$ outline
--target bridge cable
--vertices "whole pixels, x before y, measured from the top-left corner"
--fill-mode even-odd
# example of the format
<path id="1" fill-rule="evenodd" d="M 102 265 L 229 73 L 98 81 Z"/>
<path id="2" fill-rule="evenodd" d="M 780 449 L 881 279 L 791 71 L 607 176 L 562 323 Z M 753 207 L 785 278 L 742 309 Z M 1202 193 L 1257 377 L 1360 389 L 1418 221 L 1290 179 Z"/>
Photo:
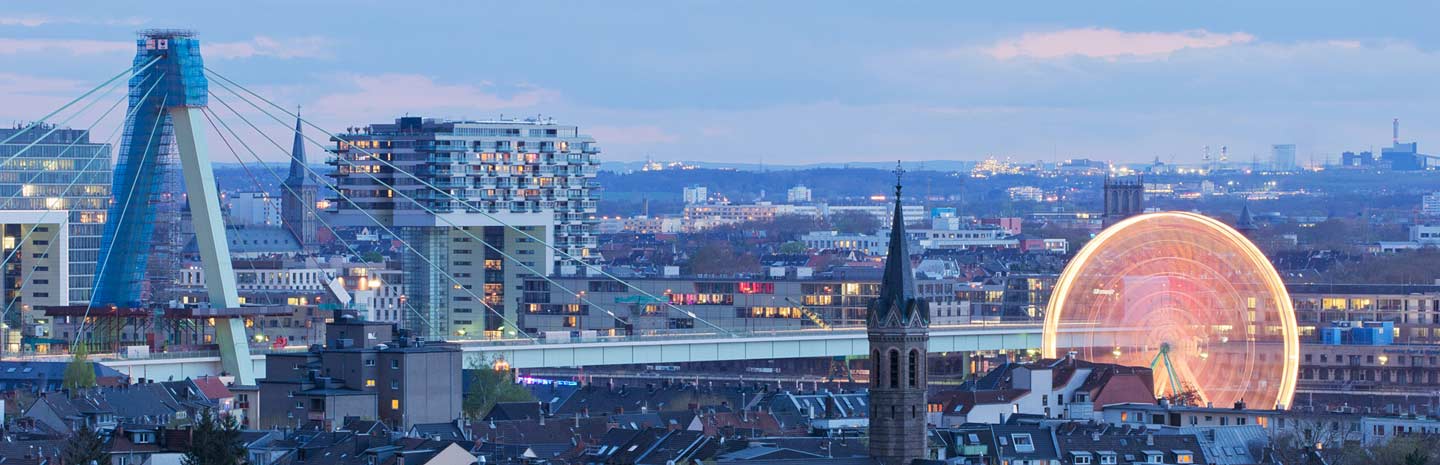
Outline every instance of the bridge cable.
<path id="1" fill-rule="evenodd" d="M 316 220 L 333 234 L 360 263 L 374 268 L 377 263 L 365 259 L 362 254 L 332 226 L 320 216 L 317 208 L 310 204 L 303 202 L 308 213 L 315 215 Z M 219 120 L 219 115 L 213 115 L 213 110 L 206 107 L 207 119 L 214 117 L 210 122 L 225 142 L 230 151 L 235 155 L 237 161 L 243 169 L 260 188 L 261 184 L 259 180 L 254 174 L 247 164 L 220 131 L 219 127 L 215 125 L 214 120 Z M 283 178 L 271 167 L 260 159 L 257 153 L 247 147 L 246 148 L 257 161 L 260 166 L 264 167 L 281 186 L 295 196 L 300 198 L 300 194 L 291 187 L 285 184 Z M 420 318 L 426 320 L 425 316 L 421 314 L 409 303 L 408 299 L 399 299 L 402 303 Z M 234 131 L 230 130 L 230 134 L 237 140 L 241 140 Z M 383 261 L 377 264 L 383 266 Z M 430 321 L 424 321 L 428 325 Z M 231 128 L 226 126 L 227 131 Z"/>
<path id="2" fill-rule="evenodd" d="M 503 313 L 496 310 L 489 303 L 459 282 L 452 274 L 445 270 L 428 257 L 424 256 L 420 251 L 389 228 L 383 224 L 380 220 L 364 210 L 359 210 L 386 232 L 401 242 L 405 247 L 413 252 L 434 269 L 450 280 L 455 288 L 468 294 L 488 310 L 513 327 L 526 339 L 535 339 L 513 322 L 506 318 Z M 211 93 L 211 97 L 215 99 L 272 143 L 279 147 L 272 139 L 216 94 Z M 353 203 L 348 197 L 336 190 L 337 194 Z M 430 327 L 434 327 L 433 321 L 423 321 Z M 236 139 L 240 143 L 249 149 L 242 139 Z M 220 119 L 221 124 L 226 125 L 223 119 Z M 328 185 L 326 186 L 334 189 L 334 186 Z M 307 165 L 306 169 L 311 170 Z"/>
<path id="3" fill-rule="evenodd" d="M 103 159 L 108 160 L 108 153 L 102 153 L 97 156 L 92 156 L 60 194 L 61 198 L 65 197 L 74 186 L 96 161 Z M 134 115 L 136 111 L 129 111 L 123 120 L 105 140 L 104 145 L 112 147 L 119 135 L 120 131 Z M 86 129 L 87 133 L 92 130 L 122 102 L 127 101 L 127 95 L 109 108 L 101 115 Z M 0 267 L 4 267 L 23 244 L 27 243 L 34 231 L 33 227 L 17 244 L 16 249 L 0 263 Z M 9 301 L 0 313 L 0 322 L 3 322 L 5 317 L 13 306 L 20 299 L 16 298 Z M 54 158 L 59 159 L 79 142 L 80 138 L 76 138 Z M 40 254 L 47 257 L 57 241 L 51 241 Z M 30 273 L 23 276 L 33 276 L 41 263 L 37 261 L 32 265 Z M 42 223 L 54 210 L 47 209 L 40 217 Z M 146 97 L 159 83 L 159 79 L 145 92 Z M 15 197 L 10 197 L 0 208 L 5 209 Z M 37 172 L 31 179 L 32 183 L 41 173 Z M 67 283 L 66 288 L 67 296 L 66 301 L 70 301 L 68 297 L 69 287 Z M 23 290 L 23 282 L 19 290 Z M 94 277 L 98 279 L 98 272 Z M 133 110 L 139 110 L 138 106 Z"/>
<path id="4" fill-rule="evenodd" d="M 376 156 L 367 150 L 356 147 L 355 148 L 395 171 L 403 174 L 417 181 L 422 185 L 447 196 L 473 211 L 516 231 L 530 239 L 572 260 L 583 263 L 583 260 L 544 240 L 505 222 L 486 212 L 481 208 L 442 189 Z M 668 299 L 662 299 L 592 264 L 585 263 L 586 269 L 594 271 L 666 306 L 731 336 L 736 336 L 734 332 L 713 323 L 697 315 L 691 311 L 680 308 Z M 262 96 L 207 67 L 205 71 L 221 80 L 215 82 L 238 96 L 240 95 L 227 86 L 227 82 L 288 115 L 293 116 L 307 125 L 329 135 L 339 141 L 348 142 L 348 140 L 292 113 Z M 258 109 L 258 105 L 242 97 L 245 101 Z M 286 124 L 267 112 L 260 110 L 279 122 Z M 302 136 L 317 145 L 323 146 L 307 136 Z"/>
<path id="5" fill-rule="evenodd" d="M 98 263 L 100 264 L 95 274 L 97 278 L 94 283 L 91 292 L 92 297 L 87 304 L 82 318 L 76 332 L 74 345 L 78 345 L 80 337 L 84 334 L 84 327 L 89 314 L 95 304 L 94 295 L 98 288 L 103 271 L 108 264 L 110 256 L 115 248 L 115 242 L 120 234 L 116 234 L 111 237 L 111 242 L 106 249 L 106 253 Z M 168 95 L 164 95 L 159 106 L 156 121 L 152 128 L 150 136 L 147 140 L 139 163 L 143 165 L 150 155 L 150 147 L 165 119 L 166 104 L 168 103 Z M 117 223 L 122 222 L 128 211 L 135 189 L 139 182 L 139 177 L 143 170 L 137 170 L 135 179 L 133 179 L 130 188 L 125 197 L 125 202 L 121 209 L 119 218 L 113 218 Z M 139 102 L 145 102 L 142 98 Z M 107 221 L 113 219 L 107 217 Z"/>
<path id="6" fill-rule="evenodd" d="M 205 111 L 207 119 L 217 132 L 231 153 L 235 156 L 237 161 L 258 187 L 262 186 L 259 180 L 241 157 L 239 153 L 225 136 L 226 131 L 239 143 L 257 160 L 257 164 L 266 168 L 281 186 L 295 196 L 300 197 L 299 193 L 289 186 L 285 184 L 277 172 L 259 158 L 258 154 L 246 144 L 233 129 L 210 108 L 206 108 Z M 302 202 L 306 207 L 308 212 L 315 215 L 317 220 L 323 225 L 363 264 L 373 265 L 376 263 L 367 260 L 325 220 L 320 215 L 316 208 L 306 202 Z M 427 325 L 433 324 L 428 319 L 411 305 L 407 299 L 402 299 L 403 304 Z M 222 125 L 225 131 L 220 130 Z M 217 120 L 221 123 L 216 125 Z"/>
<path id="7" fill-rule="evenodd" d="M 162 58 L 158 56 L 137 69 L 133 65 L 116 75 L 110 78 L 48 114 L 26 126 L 21 130 L 0 141 L 0 145 L 5 145 L 21 135 L 42 124 L 49 119 L 79 101 L 85 98 L 101 88 L 106 86 L 118 79 L 130 74 L 142 72 L 152 66 Z"/>
<path id="8" fill-rule="evenodd" d="M 66 122 L 87 110 L 101 100 L 97 98 L 92 100 L 74 114 L 55 126 L 51 130 L 24 147 L 15 154 L 0 163 L 0 171 L 4 170 L 9 164 L 26 151 L 35 146 L 58 130 Z M 31 176 L 29 180 L 22 184 L 21 188 L 6 198 L 0 206 L 0 210 L 4 210 L 16 199 L 24 196 L 23 186 L 32 183 L 49 170 L 41 169 Z M 110 106 L 92 123 L 86 129 L 87 133 L 122 103 L 127 100 L 128 96 L 123 96 Z M 0 268 L 4 267 L 20 250 L 19 244 L 24 244 L 34 232 L 33 228 L 25 234 L 15 248 L 0 261 Z M 59 161 L 63 156 L 80 141 L 78 137 L 65 146 L 63 150 L 53 157 L 41 157 Z M 42 221 L 50 215 L 55 209 L 50 205 L 44 205 L 45 212 L 40 216 Z M 69 189 L 68 185 L 66 189 L 57 197 L 63 200 Z M 69 186 L 74 185 L 79 179 L 79 173 Z M 113 86 L 106 94 L 114 90 Z"/>
<path id="9" fill-rule="evenodd" d="M 448 224 L 453 228 L 492 251 L 496 252 L 504 258 L 537 276 L 587 304 L 604 312 L 620 323 L 629 325 L 630 322 L 604 307 L 593 302 L 582 293 L 573 290 L 556 281 L 534 267 L 529 265 L 502 249 L 483 239 L 451 220 L 426 206 L 417 199 L 397 189 L 370 173 L 364 172 L 369 177 L 383 186 L 398 193 L 401 197 L 414 203 L 422 209 Z M 324 179 L 323 175 L 319 174 L 306 165 L 304 168 L 319 179 Z M 289 153 L 271 138 L 270 143 L 283 153 Z M 228 108 L 230 106 L 222 98 L 212 93 L 213 97 Z M 337 185 L 325 184 L 327 188 L 336 191 L 340 191 Z M 344 161 L 350 166 L 359 166 L 348 160 Z M 235 94 L 239 98 L 244 100 L 243 95 Z M 236 114 L 248 123 L 248 119 Z M 321 150 L 327 148 L 320 145 Z"/>

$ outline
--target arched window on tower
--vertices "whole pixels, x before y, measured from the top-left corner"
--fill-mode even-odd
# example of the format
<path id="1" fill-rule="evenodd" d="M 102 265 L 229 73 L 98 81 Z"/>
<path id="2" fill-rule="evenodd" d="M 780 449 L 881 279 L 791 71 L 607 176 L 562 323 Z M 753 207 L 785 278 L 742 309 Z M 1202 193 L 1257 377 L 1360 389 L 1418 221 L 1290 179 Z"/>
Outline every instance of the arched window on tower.
<path id="1" fill-rule="evenodd" d="M 871 359 L 871 366 L 870 381 L 872 387 L 879 387 L 881 374 L 880 370 L 883 362 L 880 357 L 880 352 L 878 350 L 872 350 Z"/>
<path id="2" fill-rule="evenodd" d="M 897 349 L 891 349 L 889 352 L 889 384 L 891 388 L 898 388 L 900 385 L 900 376 L 899 378 L 900 370 L 900 355 Z"/>
<path id="3" fill-rule="evenodd" d="M 911 349 L 908 358 L 908 379 L 909 387 L 917 387 L 919 383 L 918 377 L 919 369 L 919 354 L 918 349 Z"/>

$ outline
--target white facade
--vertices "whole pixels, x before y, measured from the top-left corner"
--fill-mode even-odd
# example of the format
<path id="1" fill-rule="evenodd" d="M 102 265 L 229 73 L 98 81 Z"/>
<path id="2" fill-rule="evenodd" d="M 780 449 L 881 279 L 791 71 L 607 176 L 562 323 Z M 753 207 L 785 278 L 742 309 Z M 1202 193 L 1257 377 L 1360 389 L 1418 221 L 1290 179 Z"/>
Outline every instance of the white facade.
<path id="1" fill-rule="evenodd" d="M 281 225 L 281 199 L 264 192 L 239 192 L 228 196 L 229 210 L 228 225 L 249 226 L 255 225 L 276 226 Z"/>
<path id="2" fill-rule="evenodd" d="M 787 192 L 787 202 L 792 203 L 806 203 L 812 201 L 812 190 L 802 184 L 789 189 Z"/>
<path id="3" fill-rule="evenodd" d="M 1440 245 L 1440 225 L 1416 225 L 1411 227 L 1410 232 L 1410 240 L 1421 245 L 1426 245 L 1433 246 Z"/>
<path id="4" fill-rule="evenodd" d="M 1440 190 L 1426 195 L 1422 197 L 1421 214 L 1428 216 L 1440 217 Z"/>
<path id="5" fill-rule="evenodd" d="M 888 236 L 877 234 L 873 235 L 865 234 L 843 234 L 836 231 L 813 231 L 803 235 L 798 239 L 804 243 L 807 249 L 820 250 L 861 251 L 873 255 L 885 255 L 887 251 Z"/>
<path id="6" fill-rule="evenodd" d="M 706 187 L 697 185 L 683 188 L 683 196 L 684 204 L 688 205 L 703 204 L 708 203 L 708 190 Z"/>
<path id="7" fill-rule="evenodd" d="M 880 221 L 882 225 L 888 225 L 892 223 L 893 207 L 886 205 L 864 205 L 858 206 L 826 205 L 821 208 L 823 213 L 827 217 L 848 211 L 859 211 L 869 214 Z M 903 219 L 906 224 L 915 224 L 925 221 L 929 216 L 924 206 L 918 205 L 902 205 L 902 211 Z"/>

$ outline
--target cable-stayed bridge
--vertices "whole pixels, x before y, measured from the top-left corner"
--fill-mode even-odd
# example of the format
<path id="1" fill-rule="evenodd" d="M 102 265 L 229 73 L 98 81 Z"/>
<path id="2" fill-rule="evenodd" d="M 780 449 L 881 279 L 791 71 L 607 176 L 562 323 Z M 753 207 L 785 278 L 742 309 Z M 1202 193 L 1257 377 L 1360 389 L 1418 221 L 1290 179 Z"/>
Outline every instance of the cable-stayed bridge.
<path id="1" fill-rule="evenodd" d="M 120 321 L 176 313 L 160 295 L 162 273 L 175 266 L 173 251 L 158 246 L 179 226 L 166 220 L 186 204 L 205 275 L 209 306 L 186 313 L 213 324 L 213 342 L 219 350 L 208 353 L 159 353 L 142 360 L 124 360 L 105 353 L 95 357 L 138 378 L 164 379 L 222 372 L 235 376 L 238 384 L 253 384 L 263 372 L 244 325 L 245 316 L 286 314 L 285 307 L 246 304 L 240 296 L 212 164 L 215 147 L 234 157 L 261 192 L 266 174 L 291 196 L 308 199 L 293 179 L 310 179 L 334 195 L 336 203 L 351 208 L 345 227 L 357 221 L 396 239 L 414 270 L 434 277 L 434 284 L 480 305 L 496 325 L 497 338 L 455 340 L 473 361 L 502 358 L 513 367 L 553 367 L 809 357 L 864 356 L 867 352 L 863 327 L 741 333 L 714 323 L 605 271 L 564 243 L 507 222 L 505 215 L 478 203 L 466 188 L 419 175 L 355 139 L 355 133 L 328 130 L 204 64 L 199 40 L 189 30 L 142 31 L 133 65 L 1 141 L 0 145 L 33 139 L 37 141 L 0 160 L 0 167 L 8 166 L 48 136 L 123 88 L 123 95 L 88 126 L 93 128 L 127 102 L 124 120 L 106 141 L 120 148 L 111 184 L 113 200 L 98 221 L 104 224 L 84 305 L 51 305 L 53 314 L 81 322 L 68 346 L 83 347 L 101 316 Z M 517 257 L 501 242 L 472 230 L 476 224 L 504 227 L 507 234 L 543 246 L 547 255 L 582 265 L 586 275 L 610 279 L 659 306 L 664 313 L 696 322 L 694 330 L 673 330 L 672 334 L 557 341 L 531 334 L 433 254 L 425 243 L 395 224 L 392 216 L 367 209 L 367 201 L 302 162 L 305 144 L 327 151 L 344 146 L 348 155 L 331 157 L 331 164 L 384 190 L 389 201 L 430 216 L 435 226 L 475 244 L 579 300 L 623 328 L 628 318 L 551 278 L 543 268 Z M 930 352 L 962 352 L 1039 349 L 1042 327 L 1032 324 L 934 327 Z M 335 216 L 311 201 L 298 204 L 337 240 L 352 263 L 370 263 L 366 256 L 336 231 Z M 20 255 L 20 247 L 11 247 L 0 268 L 17 264 L 34 277 L 52 267 L 38 258 L 62 252 L 52 240 L 40 251 Z M 18 222 L 31 225 L 17 243 L 37 245 L 44 225 L 65 223 L 61 207 L 26 212 Z M 419 296 L 400 300 L 414 331 L 432 335 L 437 312 Z M 280 153 L 299 161 L 284 175 L 263 162 L 259 152 Z M 287 148 L 268 134 L 279 129 L 294 134 L 295 142 Z M 62 199 L 74 193 L 75 181 L 43 195 Z M 74 161 L 89 166 L 104 161 L 101 155 Z M 537 204 L 530 212 L 561 214 Z M 21 189 L 5 201 L 34 195 Z M 66 161 L 67 146 L 53 157 Z M 25 310 L 7 305 L 5 315 Z M 585 214 L 585 209 L 571 209 L 565 215 Z M 174 195 L 183 182 L 183 195 Z"/>

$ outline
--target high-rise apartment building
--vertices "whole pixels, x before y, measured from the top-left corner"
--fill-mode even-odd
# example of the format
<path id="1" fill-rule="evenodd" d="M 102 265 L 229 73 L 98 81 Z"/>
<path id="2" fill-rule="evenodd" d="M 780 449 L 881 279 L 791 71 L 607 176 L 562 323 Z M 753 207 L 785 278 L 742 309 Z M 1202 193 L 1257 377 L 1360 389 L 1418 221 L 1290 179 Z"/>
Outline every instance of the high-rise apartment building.
<path id="1" fill-rule="evenodd" d="M 333 177 L 342 196 L 331 203 L 332 224 L 373 227 L 375 219 L 396 232 L 410 246 L 401 257 L 407 300 L 415 311 L 407 313 L 405 326 L 426 337 L 515 335 L 505 320 L 514 322 L 523 278 L 579 265 L 593 256 L 595 247 L 597 143 L 573 126 L 538 120 L 450 121 L 404 116 L 391 124 L 373 124 L 334 139 Z M 549 242 L 566 254 L 557 253 L 540 241 Z M 512 260 L 484 244 L 503 250 Z M 412 173 L 419 181 L 396 170 Z"/>
<path id="2" fill-rule="evenodd" d="M 787 190 L 787 203 L 804 203 L 812 201 L 812 193 L 811 189 L 803 185 L 798 185 Z"/>
<path id="3" fill-rule="evenodd" d="M 0 166 L 0 199 L 0 210 L 52 211 L 46 222 L 66 223 L 66 247 L 52 247 L 50 253 L 66 255 L 64 275 L 65 295 L 50 296 L 54 302 L 31 302 L 46 305 L 82 304 L 89 301 L 96 270 L 98 254 L 111 191 L 111 145 L 104 143 L 91 142 L 88 130 L 59 128 L 47 125 L 38 125 L 0 146 L 0 157 L 7 159 L 25 150 L 22 154 Z M 48 244 L 36 244 L 33 240 L 40 238 L 32 233 L 32 243 L 24 245 L 37 249 L 23 252 L 29 257 L 43 253 Z M 0 129 L 0 140 L 19 134 L 22 129 Z M 36 230 L 42 236 L 48 231 Z"/>
<path id="4" fill-rule="evenodd" d="M 704 204 L 709 203 L 709 199 L 708 188 L 702 186 L 696 185 L 685 187 L 682 191 L 684 204 L 689 205 Z"/>

